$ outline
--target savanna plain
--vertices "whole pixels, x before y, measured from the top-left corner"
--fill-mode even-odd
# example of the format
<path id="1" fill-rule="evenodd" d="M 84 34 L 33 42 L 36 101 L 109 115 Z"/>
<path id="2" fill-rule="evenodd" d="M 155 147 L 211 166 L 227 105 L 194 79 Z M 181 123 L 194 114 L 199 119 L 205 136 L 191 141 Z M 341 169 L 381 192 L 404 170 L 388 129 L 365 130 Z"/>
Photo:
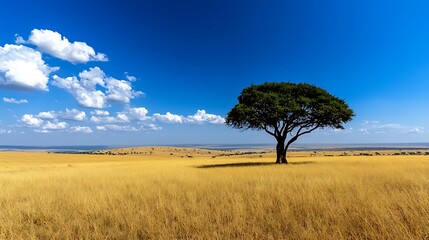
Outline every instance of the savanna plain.
<path id="1" fill-rule="evenodd" d="M 275 165 L 275 154 L 261 152 L 251 153 L 168 147 L 143 147 L 101 151 L 90 154 L 65 154 L 38 152 L 0 152 L 0 239 L 429 239 L 429 156 L 422 152 L 409 153 L 396 151 L 298 152 L 289 153 L 289 164 Z"/>

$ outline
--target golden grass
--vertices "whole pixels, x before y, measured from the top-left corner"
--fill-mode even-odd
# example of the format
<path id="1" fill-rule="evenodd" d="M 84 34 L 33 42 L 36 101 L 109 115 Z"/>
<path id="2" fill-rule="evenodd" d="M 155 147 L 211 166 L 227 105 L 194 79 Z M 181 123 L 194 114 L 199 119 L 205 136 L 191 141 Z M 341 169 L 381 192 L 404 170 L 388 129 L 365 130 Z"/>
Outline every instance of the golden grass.
<path id="1" fill-rule="evenodd" d="M 242 155 L 212 158 L 206 153 L 190 158 L 182 158 L 179 153 L 171 155 L 156 148 L 152 156 L 132 155 L 123 156 L 32 153 L 0 153 L 0 239 L 236 239 L 429 239 L 429 156 L 418 155 L 412 156 L 309 156 L 313 153 L 291 153 L 288 166 L 271 164 L 274 158 L 273 154 Z"/>

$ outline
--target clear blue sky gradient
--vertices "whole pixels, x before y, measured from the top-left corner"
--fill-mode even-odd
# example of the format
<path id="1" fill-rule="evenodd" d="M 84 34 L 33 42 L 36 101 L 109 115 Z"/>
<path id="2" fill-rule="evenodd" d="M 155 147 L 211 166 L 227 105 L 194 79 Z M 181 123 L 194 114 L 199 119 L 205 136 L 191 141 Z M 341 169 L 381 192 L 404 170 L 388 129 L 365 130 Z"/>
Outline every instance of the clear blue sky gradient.
<path id="1" fill-rule="evenodd" d="M 362 143 L 429 142 L 429 1 L 415 1 L 243 1 L 111 1 L 29 1 L 1 1 L 0 46 L 15 44 L 15 33 L 27 39 L 33 29 L 47 29 L 58 32 L 72 41 L 82 41 L 108 57 L 110 61 L 72 64 L 43 53 L 43 58 L 49 66 L 59 66 L 60 70 L 51 74 L 48 85 L 49 92 L 0 89 L 0 144 L 44 145 L 95 144 L 121 145 L 160 144 L 270 143 L 275 141 L 262 132 L 243 132 L 218 124 L 176 124 L 157 122 L 161 130 L 119 131 L 95 131 L 96 124 L 89 121 L 91 109 L 80 106 L 70 93 L 51 84 L 53 75 L 64 77 L 77 75 L 84 70 L 98 65 L 107 75 L 124 80 L 124 71 L 138 78 L 132 85 L 134 90 L 144 92 L 143 96 L 133 99 L 128 106 L 116 104 L 104 109 L 113 114 L 128 107 L 146 107 L 151 114 L 169 112 L 184 116 L 193 115 L 199 109 L 224 117 L 237 101 L 237 97 L 244 87 L 269 81 L 305 82 L 319 86 L 346 101 L 357 115 L 344 131 L 322 130 L 302 137 L 302 143 Z M 38 133 L 21 122 L 23 114 L 37 115 L 41 111 L 65 111 L 66 108 L 85 111 L 87 119 L 77 125 L 91 127 L 93 133 L 73 133 L 66 130 Z M 3 97 L 28 100 L 27 104 L 14 104 L 3 102 Z M 68 122 L 70 126 L 78 123 Z"/>

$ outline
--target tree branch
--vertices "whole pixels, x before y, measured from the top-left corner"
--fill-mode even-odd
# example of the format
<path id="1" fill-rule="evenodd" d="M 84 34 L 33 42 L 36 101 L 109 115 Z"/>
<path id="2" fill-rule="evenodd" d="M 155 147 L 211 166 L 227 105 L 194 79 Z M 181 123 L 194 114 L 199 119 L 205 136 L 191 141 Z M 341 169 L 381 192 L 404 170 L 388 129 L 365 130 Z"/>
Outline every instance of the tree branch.
<path id="1" fill-rule="evenodd" d="M 301 136 L 305 134 L 309 133 L 313 131 L 319 127 L 321 126 L 318 123 L 317 125 L 310 129 L 306 131 L 302 132 L 301 131 L 306 128 L 303 126 L 300 127 L 295 135 L 295 136 L 292 137 L 288 142 L 285 147 L 284 152 L 286 152 L 289 146 L 294 142 Z"/>
<path id="2" fill-rule="evenodd" d="M 266 132 L 271 135 L 275 137 L 276 137 L 275 133 L 271 131 L 269 131 L 267 126 L 264 126 L 263 128 L 265 131 Z"/>
<path id="3" fill-rule="evenodd" d="M 296 137 L 298 137 L 305 134 L 309 133 L 320 127 L 320 126 L 318 123 L 316 126 L 308 130 L 301 133 L 298 132 L 300 131 L 304 128 L 302 128 L 297 132 Z"/>

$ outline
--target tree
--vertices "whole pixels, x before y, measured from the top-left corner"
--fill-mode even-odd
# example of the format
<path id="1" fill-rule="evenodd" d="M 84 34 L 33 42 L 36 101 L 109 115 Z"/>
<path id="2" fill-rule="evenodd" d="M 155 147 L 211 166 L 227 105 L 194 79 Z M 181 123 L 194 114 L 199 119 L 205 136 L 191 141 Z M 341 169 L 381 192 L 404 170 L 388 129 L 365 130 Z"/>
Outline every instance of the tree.
<path id="1" fill-rule="evenodd" d="M 277 156 L 276 163 L 287 163 L 286 155 L 289 146 L 301 136 L 310 133 L 319 128 L 331 127 L 335 129 L 344 129 L 342 124 L 351 120 L 354 114 L 345 101 L 330 94 L 324 89 L 308 84 L 302 83 L 298 84 L 286 82 L 278 82 L 272 83 L 268 82 L 260 85 L 252 85 L 244 89 L 238 99 L 238 103 L 231 109 L 226 118 L 226 124 L 232 127 L 246 130 L 250 129 L 263 130 L 274 137 L 277 141 L 276 150 Z"/>

